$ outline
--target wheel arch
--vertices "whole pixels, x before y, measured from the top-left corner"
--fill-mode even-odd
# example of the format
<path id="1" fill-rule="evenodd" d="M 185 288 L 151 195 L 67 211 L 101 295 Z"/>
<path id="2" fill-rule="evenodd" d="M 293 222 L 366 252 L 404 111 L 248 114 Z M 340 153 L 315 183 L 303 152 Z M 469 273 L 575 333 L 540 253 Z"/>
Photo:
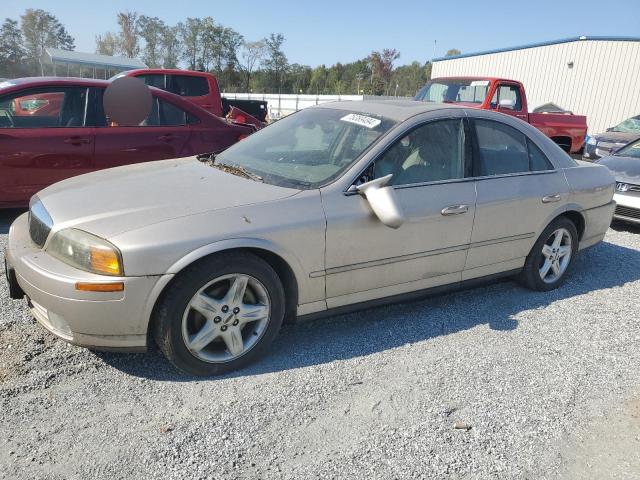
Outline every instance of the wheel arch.
<path id="1" fill-rule="evenodd" d="M 586 229 L 586 221 L 584 216 L 581 212 L 582 209 L 577 205 L 573 204 L 568 204 L 559 208 L 549 215 L 543 225 L 541 227 L 539 234 L 551 223 L 558 218 L 564 216 L 573 222 L 576 227 L 578 235 L 578 240 L 581 241 Z"/>
<path id="2" fill-rule="evenodd" d="M 163 276 L 166 280 L 159 283 L 148 303 L 146 311 L 148 344 L 150 345 L 151 339 L 150 335 L 152 331 L 156 308 L 166 291 L 185 269 L 213 255 L 219 255 L 232 252 L 244 252 L 253 254 L 266 262 L 275 270 L 283 284 L 286 296 L 285 303 L 285 321 L 294 321 L 296 313 L 303 272 L 301 264 L 293 255 L 286 252 L 269 242 L 257 239 L 237 239 L 218 242 L 201 247 L 181 258 L 168 269 L 168 275 Z"/>
<path id="3" fill-rule="evenodd" d="M 562 148 L 565 152 L 570 153 L 572 148 L 573 143 L 573 139 L 569 136 L 565 136 L 559 135 L 558 136 L 554 136 L 550 137 L 552 141 Z"/>

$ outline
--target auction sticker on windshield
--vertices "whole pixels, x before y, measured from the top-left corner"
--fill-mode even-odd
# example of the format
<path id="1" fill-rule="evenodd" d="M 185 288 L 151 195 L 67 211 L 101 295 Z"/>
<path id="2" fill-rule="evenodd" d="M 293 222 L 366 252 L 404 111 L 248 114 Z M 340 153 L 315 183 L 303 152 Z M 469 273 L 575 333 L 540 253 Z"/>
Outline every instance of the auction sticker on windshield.
<path id="1" fill-rule="evenodd" d="M 381 120 L 376 118 L 365 116 L 366 115 L 354 114 L 353 113 L 345 116 L 340 119 L 342 121 L 355 124 L 361 126 L 372 129 L 381 124 Z"/>

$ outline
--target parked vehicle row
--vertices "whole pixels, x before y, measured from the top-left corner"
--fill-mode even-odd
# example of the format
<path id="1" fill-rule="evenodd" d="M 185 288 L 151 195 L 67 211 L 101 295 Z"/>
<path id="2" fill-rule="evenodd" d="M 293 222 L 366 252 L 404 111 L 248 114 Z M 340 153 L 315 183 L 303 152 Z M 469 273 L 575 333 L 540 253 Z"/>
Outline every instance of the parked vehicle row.
<path id="1" fill-rule="evenodd" d="M 135 126 L 121 126 L 104 114 L 102 98 L 110 83 L 106 81 L 75 78 L 39 77 L 4 81 L 0 86 L 0 208 L 26 206 L 31 196 L 39 190 L 60 180 L 92 171 L 134 163 L 190 156 L 195 154 L 219 152 L 255 131 L 255 127 L 231 123 L 206 111 L 189 101 L 159 89 L 151 88 L 153 99 L 151 112 L 147 119 Z"/>
<path id="2" fill-rule="evenodd" d="M 640 138 L 640 115 L 627 119 L 615 126 L 608 128 L 606 132 L 587 137 L 585 145 L 584 155 L 584 159 L 588 161 L 593 161 L 611 154 Z"/>
<path id="3" fill-rule="evenodd" d="M 536 127 L 568 153 L 578 153 L 582 151 L 587 133 L 587 122 L 585 116 L 575 115 L 570 112 L 556 113 L 529 113 L 526 94 L 522 83 L 514 80 L 488 77 L 443 77 L 432 79 L 415 95 L 415 100 L 436 103 L 440 102 L 458 104 L 469 108 L 473 108 L 497 111 L 515 117 Z"/>
<path id="4" fill-rule="evenodd" d="M 331 103 L 302 110 L 254 134 L 206 162 L 190 158 L 121 167 L 62 181 L 37 193 L 28 212 L 12 224 L 5 259 L 12 298 L 26 297 L 34 317 L 46 328 L 66 341 L 94 348 L 146 349 L 150 337 L 179 369 L 194 374 L 216 374 L 240 368 L 266 352 L 285 318 L 307 317 L 405 299 L 497 276 L 515 276 L 534 290 L 549 290 L 562 285 L 578 252 L 603 240 L 613 213 L 614 180 L 606 166 L 573 161 L 560 147 L 537 129 L 509 115 L 445 104 L 364 101 Z"/>
<path id="5" fill-rule="evenodd" d="M 638 224 L 640 224 L 640 139 L 635 141 L 618 150 L 611 155 L 595 161 L 599 164 L 608 167 L 615 177 L 616 181 L 616 191 L 614 195 L 614 200 L 617 204 L 614 214 L 614 218 L 623 221 Z"/>

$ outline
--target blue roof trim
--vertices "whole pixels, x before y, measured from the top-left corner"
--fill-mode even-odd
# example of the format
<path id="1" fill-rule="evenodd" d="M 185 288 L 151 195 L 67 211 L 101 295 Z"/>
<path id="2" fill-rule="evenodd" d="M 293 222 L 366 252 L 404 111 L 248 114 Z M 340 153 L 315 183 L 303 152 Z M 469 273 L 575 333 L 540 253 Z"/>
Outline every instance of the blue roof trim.
<path id="1" fill-rule="evenodd" d="M 511 47 L 484 51 L 473 53 L 456 55 L 454 56 L 446 56 L 433 59 L 433 62 L 478 56 L 526 49 L 559 44 L 583 41 L 627 41 L 640 42 L 640 37 L 608 36 L 581 36 L 549 41 L 534 43 Z"/>

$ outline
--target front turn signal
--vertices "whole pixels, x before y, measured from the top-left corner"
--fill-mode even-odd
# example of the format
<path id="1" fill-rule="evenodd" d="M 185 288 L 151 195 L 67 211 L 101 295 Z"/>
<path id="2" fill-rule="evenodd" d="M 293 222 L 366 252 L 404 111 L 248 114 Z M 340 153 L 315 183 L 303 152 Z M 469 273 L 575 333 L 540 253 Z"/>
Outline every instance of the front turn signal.
<path id="1" fill-rule="evenodd" d="M 124 291 L 124 282 L 101 282 L 97 283 L 89 282 L 77 282 L 75 285 L 76 290 L 82 291 L 95 292 L 117 292 Z"/>

